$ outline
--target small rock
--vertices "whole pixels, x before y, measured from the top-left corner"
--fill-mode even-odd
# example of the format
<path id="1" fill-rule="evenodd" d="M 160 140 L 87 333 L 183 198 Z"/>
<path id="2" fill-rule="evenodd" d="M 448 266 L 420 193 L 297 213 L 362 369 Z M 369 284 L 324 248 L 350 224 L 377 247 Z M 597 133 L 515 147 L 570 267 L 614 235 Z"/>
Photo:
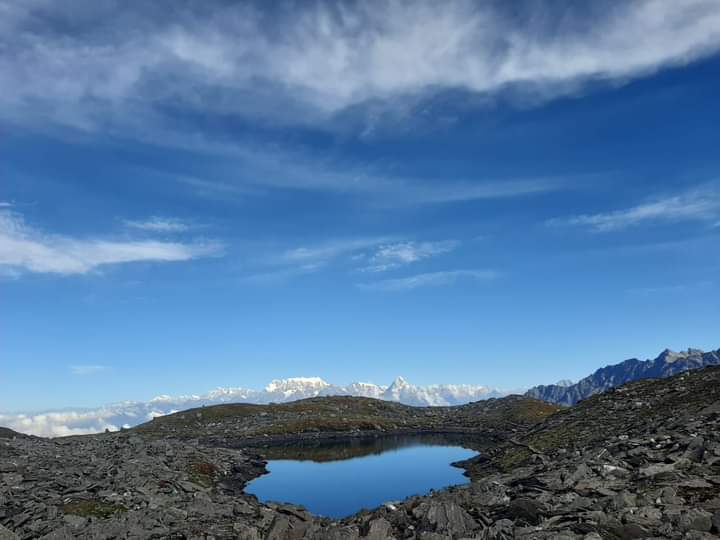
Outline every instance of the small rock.
<path id="1" fill-rule="evenodd" d="M 368 540 L 395 540 L 395 536 L 391 533 L 393 532 L 391 524 L 383 518 L 378 518 L 370 522 L 368 533 L 365 538 Z"/>
<path id="2" fill-rule="evenodd" d="M 80 516 L 69 514 L 63 516 L 64 521 L 69 525 L 74 528 L 79 528 L 83 526 L 87 523 L 87 518 Z"/>
<path id="3" fill-rule="evenodd" d="M 720 533 L 720 511 L 716 511 L 713 516 L 711 520 L 713 528 L 713 532 L 718 533 Z"/>
<path id="4" fill-rule="evenodd" d="M 713 526 L 713 522 L 712 521 L 713 515 L 706 511 L 698 508 L 694 508 L 680 514 L 677 518 L 677 525 L 680 530 L 685 531 L 691 531 L 710 532 Z"/>
<path id="5" fill-rule="evenodd" d="M 0 540 L 18 540 L 19 538 L 16 534 L 11 531 L 0 524 Z"/>

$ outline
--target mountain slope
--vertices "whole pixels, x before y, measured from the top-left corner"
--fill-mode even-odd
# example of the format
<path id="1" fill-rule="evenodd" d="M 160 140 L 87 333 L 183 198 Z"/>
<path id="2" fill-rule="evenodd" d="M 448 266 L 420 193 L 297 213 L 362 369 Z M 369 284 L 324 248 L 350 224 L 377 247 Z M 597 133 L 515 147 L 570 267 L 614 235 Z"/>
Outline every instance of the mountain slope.
<path id="1" fill-rule="evenodd" d="M 651 378 L 665 378 L 689 370 L 716 365 L 720 365 L 720 349 L 706 353 L 697 349 L 690 349 L 686 351 L 677 353 L 666 349 L 655 359 L 642 361 L 633 358 L 620 363 L 599 369 L 589 376 L 574 384 L 568 385 L 542 385 L 534 387 L 527 391 L 525 395 L 546 401 L 569 406 L 593 395 L 632 381 Z"/>

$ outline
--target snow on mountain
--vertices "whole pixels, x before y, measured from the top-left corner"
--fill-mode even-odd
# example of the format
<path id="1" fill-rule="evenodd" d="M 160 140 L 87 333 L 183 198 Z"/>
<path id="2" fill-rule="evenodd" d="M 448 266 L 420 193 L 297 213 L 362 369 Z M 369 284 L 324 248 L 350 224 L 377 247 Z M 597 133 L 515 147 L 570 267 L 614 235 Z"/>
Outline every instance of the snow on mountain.
<path id="1" fill-rule="evenodd" d="M 436 406 L 461 404 L 506 395 L 510 393 L 484 386 L 466 385 L 442 385 L 414 386 L 399 376 L 389 387 L 363 382 L 355 382 L 345 386 L 333 385 L 318 377 L 297 377 L 272 381 L 262 390 L 239 388 L 217 388 L 203 395 L 172 396 L 159 395 L 146 402 L 124 402 L 93 409 L 53 411 L 23 414 L 0 414 L 0 424 L 19 432 L 44 436 L 60 436 L 101 432 L 107 429 L 112 431 L 137 425 L 164 415 L 196 407 L 226 403 L 279 403 L 320 396 L 343 395 L 376 398 L 418 406 Z"/>
<path id="2" fill-rule="evenodd" d="M 339 393 L 336 395 L 347 395 L 380 399 L 386 387 L 376 385 L 372 383 L 356 382 L 344 387 L 344 393 Z"/>
<path id="3" fill-rule="evenodd" d="M 321 394 L 325 390 L 332 386 L 319 377 L 298 377 L 279 380 L 273 380 L 265 389 L 265 393 L 269 395 L 277 396 L 276 401 L 288 401 L 310 397 L 315 397 Z"/>
<path id="4" fill-rule="evenodd" d="M 410 405 L 423 406 L 439 406 L 456 405 L 494 397 L 500 397 L 509 393 L 492 388 L 473 385 L 440 385 L 418 386 L 410 384 L 400 376 L 381 394 L 380 399 L 396 401 Z"/>

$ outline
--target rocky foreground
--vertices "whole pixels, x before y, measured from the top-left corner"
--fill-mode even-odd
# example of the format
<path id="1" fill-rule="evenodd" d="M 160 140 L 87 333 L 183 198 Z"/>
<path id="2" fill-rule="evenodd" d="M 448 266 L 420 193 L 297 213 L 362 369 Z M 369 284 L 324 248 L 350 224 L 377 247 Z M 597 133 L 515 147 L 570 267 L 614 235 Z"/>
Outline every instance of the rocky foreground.
<path id="1" fill-rule="evenodd" d="M 160 418 L 137 429 L 119 433 L 48 440 L 23 436 L 0 428 L 0 540 L 19 538 L 124 538 L 357 539 L 564 538 L 568 539 L 627 538 L 718 538 L 720 534 L 720 368 L 705 368 L 666 379 L 636 382 L 593 397 L 565 411 L 539 401 L 515 396 L 457 407 L 417 408 L 360 398 L 323 398 L 282 405 L 209 407 Z M 243 493 L 245 483 L 266 471 L 262 446 L 310 438 L 436 432 L 466 433 L 488 442 L 482 455 L 463 464 L 473 482 L 337 520 L 319 518 L 291 505 L 264 504 Z"/>

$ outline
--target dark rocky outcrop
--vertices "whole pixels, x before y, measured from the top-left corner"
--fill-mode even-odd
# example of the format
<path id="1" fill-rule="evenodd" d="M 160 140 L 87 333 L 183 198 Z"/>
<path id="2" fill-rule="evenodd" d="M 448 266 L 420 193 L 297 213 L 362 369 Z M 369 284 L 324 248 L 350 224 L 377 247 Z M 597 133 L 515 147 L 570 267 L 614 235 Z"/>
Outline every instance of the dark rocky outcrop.
<path id="1" fill-rule="evenodd" d="M 631 359 L 599 369 L 589 376 L 574 384 L 566 384 L 542 385 L 534 387 L 527 391 L 525 395 L 542 400 L 567 406 L 571 406 L 586 398 L 632 381 L 653 378 L 663 378 L 672 376 L 685 371 L 716 365 L 720 365 L 720 349 L 706 353 L 697 349 L 691 349 L 678 353 L 666 349 L 654 360 L 641 361 L 637 359 Z"/>
<path id="2" fill-rule="evenodd" d="M 8 428 L 0 427 L 0 439 L 5 439 L 26 438 L 30 438 L 30 436 L 16 432 Z"/>

